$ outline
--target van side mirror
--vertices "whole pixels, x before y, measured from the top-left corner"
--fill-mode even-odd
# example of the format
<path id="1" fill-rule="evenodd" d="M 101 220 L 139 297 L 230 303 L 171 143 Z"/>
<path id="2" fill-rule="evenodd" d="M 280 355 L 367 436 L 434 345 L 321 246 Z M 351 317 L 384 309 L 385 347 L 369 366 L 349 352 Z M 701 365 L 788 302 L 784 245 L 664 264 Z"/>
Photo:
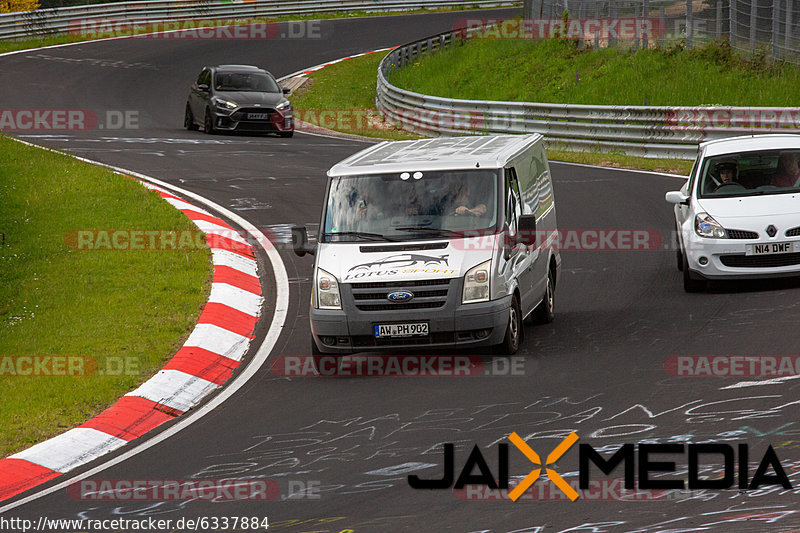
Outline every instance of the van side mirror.
<path id="1" fill-rule="evenodd" d="M 689 205 L 689 197 L 680 191 L 671 191 L 666 193 L 665 198 L 666 201 L 672 204 L 678 204 Z"/>
<path id="2" fill-rule="evenodd" d="M 307 229 L 304 227 L 294 227 L 291 229 L 293 249 L 297 256 L 302 257 L 307 253 L 313 255 L 316 253 L 316 246 L 309 244 L 308 240 Z"/>
<path id="3" fill-rule="evenodd" d="M 534 246 L 537 244 L 536 225 L 536 216 L 532 214 L 519 216 L 517 237 L 518 241 L 527 246 Z"/>

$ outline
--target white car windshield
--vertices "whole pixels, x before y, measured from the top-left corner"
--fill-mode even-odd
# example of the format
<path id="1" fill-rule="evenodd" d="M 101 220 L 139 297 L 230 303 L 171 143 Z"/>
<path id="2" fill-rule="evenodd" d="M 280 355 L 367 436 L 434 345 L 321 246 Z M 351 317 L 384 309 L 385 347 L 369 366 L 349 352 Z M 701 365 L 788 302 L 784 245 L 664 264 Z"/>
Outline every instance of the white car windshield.
<path id="1" fill-rule="evenodd" d="M 428 239 L 494 230 L 497 223 L 497 192 L 498 170 L 464 170 L 460 171 L 434 171 L 340 177 L 331 178 L 322 241 L 393 240 Z"/>
<path id="2" fill-rule="evenodd" d="M 769 194 L 777 194 L 800 191 L 800 150 L 766 150 L 735 153 L 705 158 L 701 171 L 698 196 L 702 198 L 746 196 Z"/>

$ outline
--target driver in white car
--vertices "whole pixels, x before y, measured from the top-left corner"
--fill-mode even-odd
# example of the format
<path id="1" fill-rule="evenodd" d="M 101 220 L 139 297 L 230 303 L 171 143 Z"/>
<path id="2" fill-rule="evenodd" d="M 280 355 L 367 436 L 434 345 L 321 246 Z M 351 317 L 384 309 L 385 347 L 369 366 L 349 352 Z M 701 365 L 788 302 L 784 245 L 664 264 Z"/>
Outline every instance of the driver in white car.
<path id="1" fill-rule="evenodd" d="M 724 160 L 716 165 L 716 173 L 718 178 L 713 181 L 718 182 L 714 191 L 715 192 L 725 185 L 731 183 L 737 183 L 738 173 L 738 168 L 737 163 L 733 160 Z"/>

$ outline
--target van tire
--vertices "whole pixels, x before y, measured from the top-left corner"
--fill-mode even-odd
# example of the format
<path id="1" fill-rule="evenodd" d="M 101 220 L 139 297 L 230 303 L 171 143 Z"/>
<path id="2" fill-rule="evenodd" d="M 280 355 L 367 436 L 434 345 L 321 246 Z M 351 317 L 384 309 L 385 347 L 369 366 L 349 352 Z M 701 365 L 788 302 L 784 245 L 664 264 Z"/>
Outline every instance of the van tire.
<path id="1" fill-rule="evenodd" d="M 502 355 L 514 355 L 517 351 L 520 345 L 523 333 L 523 326 L 519 303 L 516 297 L 513 297 L 511 306 L 509 308 L 509 318 L 503 342 L 495 346 L 493 350 L 495 354 Z"/>
<path id="2" fill-rule="evenodd" d="M 531 314 L 533 323 L 538 324 L 544 324 L 551 323 L 555 317 L 555 274 L 551 267 L 548 273 L 548 277 L 546 285 L 546 290 L 541 302 L 537 306 Z"/>

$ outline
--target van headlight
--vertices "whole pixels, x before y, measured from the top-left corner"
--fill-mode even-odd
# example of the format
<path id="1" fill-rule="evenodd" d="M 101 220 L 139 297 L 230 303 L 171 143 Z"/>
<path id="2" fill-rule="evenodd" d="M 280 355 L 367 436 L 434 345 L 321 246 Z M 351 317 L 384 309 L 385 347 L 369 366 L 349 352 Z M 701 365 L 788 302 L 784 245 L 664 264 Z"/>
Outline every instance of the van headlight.
<path id="1" fill-rule="evenodd" d="M 335 277 L 328 272 L 320 268 L 317 268 L 315 277 L 314 292 L 317 295 L 316 302 L 312 296 L 312 303 L 313 307 L 321 309 L 332 309 L 341 310 L 341 303 L 338 282 Z"/>
<path id="2" fill-rule="evenodd" d="M 706 213 L 698 213 L 695 218 L 694 228 L 697 235 L 708 238 L 725 238 L 727 237 L 725 229 L 710 216 Z"/>
<path id="3" fill-rule="evenodd" d="M 489 301 L 490 297 L 490 291 L 489 274 L 491 267 L 491 260 L 487 260 L 469 270 L 464 277 L 464 284 L 462 300 L 463 304 Z"/>

